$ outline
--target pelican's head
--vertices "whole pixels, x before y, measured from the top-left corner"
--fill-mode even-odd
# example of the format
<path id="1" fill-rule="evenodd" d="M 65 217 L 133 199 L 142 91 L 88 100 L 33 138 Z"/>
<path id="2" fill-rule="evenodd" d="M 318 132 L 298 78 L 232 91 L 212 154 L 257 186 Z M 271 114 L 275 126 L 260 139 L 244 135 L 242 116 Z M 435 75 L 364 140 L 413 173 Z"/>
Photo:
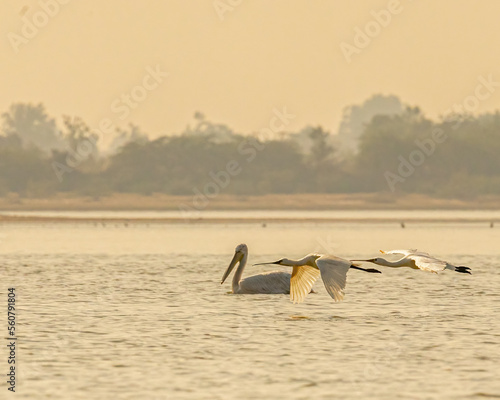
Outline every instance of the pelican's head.
<path id="1" fill-rule="evenodd" d="M 235 249 L 235 253 L 240 253 L 247 254 L 248 252 L 248 248 L 246 244 L 239 244 Z"/>
<path id="2" fill-rule="evenodd" d="M 236 264 L 242 260 L 244 256 L 248 254 L 248 248 L 246 244 L 241 244 L 237 246 L 236 245 L 234 256 L 224 274 L 221 281 L 221 284 L 225 283 L 224 282 L 227 278 L 234 268 Z"/>

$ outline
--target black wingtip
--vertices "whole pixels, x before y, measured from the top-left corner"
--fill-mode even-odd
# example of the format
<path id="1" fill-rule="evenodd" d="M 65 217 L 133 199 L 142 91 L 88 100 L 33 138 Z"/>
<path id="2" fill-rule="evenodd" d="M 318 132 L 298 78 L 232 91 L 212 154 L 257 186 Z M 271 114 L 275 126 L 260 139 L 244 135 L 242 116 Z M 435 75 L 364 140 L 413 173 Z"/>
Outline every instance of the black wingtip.
<path id="1" fill-rule="evenodd" d="M 456 272 L 463 273 L 471 274 L 470 269 L 469 267 L 461 266 L 457 267 L 455 269 Z"/>

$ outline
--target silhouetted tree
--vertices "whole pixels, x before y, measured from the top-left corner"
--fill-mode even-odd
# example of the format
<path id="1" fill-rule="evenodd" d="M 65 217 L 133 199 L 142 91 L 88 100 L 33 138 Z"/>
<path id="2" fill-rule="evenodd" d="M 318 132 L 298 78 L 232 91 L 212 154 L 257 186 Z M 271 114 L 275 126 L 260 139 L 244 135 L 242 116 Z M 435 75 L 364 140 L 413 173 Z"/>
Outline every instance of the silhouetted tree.
<path id="1" fill-rule="evenodd" d="M 397 96 L 389 95 L 387 96 L 378 94 L 368 99 L 360 105 L 354 105 L 344 108 L 342 118 L 338 131 L 338 139 L 344 151 L 357 151 L 358 142 L 365 129 L 366 124 L 368 124 L 375 115 L 396 115 L 402 113 L 404 109 L 403 105 Z"/>
<path id="2" fill-rule="evenodd" d="M 57 129 L 54 119 L 49 117 L 46 112 L 45 107 L 41 104 L 36 105 L 19 103 L 16 103 L 11 105 L 8 111 L 2 114 L 2 130 L 7 137 L 16 136 L 20 138 L 24 147 L 34 146 L 48 154 L 52 149 L 57 149 L 62 147 L 62 139 L 60 134 Z"/>

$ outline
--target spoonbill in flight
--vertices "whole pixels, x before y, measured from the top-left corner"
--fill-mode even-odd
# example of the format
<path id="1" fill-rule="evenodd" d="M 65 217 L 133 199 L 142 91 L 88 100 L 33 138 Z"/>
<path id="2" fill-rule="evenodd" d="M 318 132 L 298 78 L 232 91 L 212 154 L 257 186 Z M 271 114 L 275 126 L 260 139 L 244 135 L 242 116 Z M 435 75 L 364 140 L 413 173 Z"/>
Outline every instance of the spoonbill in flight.
<path id="1" fill-rule="evenodd" d="M 239 265 L 232 280 L 232 292 L 235 294 L 286 294 L 290 293 L 290 284 L 291 274 L 286 272 L 278 271 L 255 275 L 241 280 L 243 271 L 246 265 L 248 257 L 248 248 L 246 244 L 240 244 L 235 249 L 235 254 L 223 276 L 221 282 L 221 286 L 239 261 Z"/>
<path id="2" fill-rule="evenodd" d="M 396 268 L 401 267 L 409 267 L 413 269 L 419 269 L 436 273 L 446 270 L 446 269 L 461 273 L 471 274 L 469 267 L 453 265 L 447 262 L 436 258 L 427 253 L 419 251 L 415 249 L 408 250 L 395 250 L 387 251 L 379 250 L 383 254 L 396 254 L 404 256 L 398 260 L 392 262 L 380 257 L 364 260 L 354 260 L 358 262 L 370 262 L 378 265 Z"/>
<path id="3" fill-rule="evenodd" d="M 290 298 L 293 303 L 298 303 L 303 302 L 305 298 L 320 275 L 327 291 L 332 298 L 337 302 L 342 300 L 344 296 L 344 289 L 346 285 L 346 276 L 349 269 L 356 269 L 372 273 L 380 273 L 380 271 L 375 269 L 365 269 L 353 264 L 352 262 L 332 255 L 310 254 L 299 260 L 290 260 L 285 258 L 274 262 L 255 264 L 256 265 L 274 264 L 293 267 L 290 283 Z"/>

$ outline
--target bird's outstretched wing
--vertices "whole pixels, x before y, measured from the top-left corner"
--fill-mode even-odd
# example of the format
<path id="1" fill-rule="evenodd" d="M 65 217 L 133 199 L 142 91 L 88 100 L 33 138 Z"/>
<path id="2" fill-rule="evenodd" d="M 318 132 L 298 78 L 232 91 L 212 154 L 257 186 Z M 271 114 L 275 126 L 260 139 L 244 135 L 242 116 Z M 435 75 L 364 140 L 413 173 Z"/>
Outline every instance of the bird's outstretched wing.
<path id="1" fill-rule="evenodd" d="M 331 255 L 324 255 L 317 259 L 316 263 L 321 273 L 321 277 L 328 293 L 336 302 L 343 300 L 344 294 L 344 289 L 346 285 L 346 276 L 348 271 L 352 264 L 351 262 Z"/>
<path id="2" fill-rule="evenodd" d="M 319 276 L 321 272 L 317 269 L 307 265 L 301 266 L 294 266 L 293 269 L 290 281 L 290 298 L 293 303 L 299 303 L 303 302 L 308 293 L 310 293 L 312 287 Z"/>
<path id="3" fill-rule="evenodd" d="M 379 251 L 383 254 L 399 254 L 405 256 L 413 255 L 430 256 L 428 253 L 418 251 L 417 249 L 404 249 L 402 250 L 391 250 L 387 251 L 381 250 Z"/>
<path id="4" fill-rule="evenodd" d="M 422 255 L 418 254 L 412 254 L 407 257 L 414 261 L 416 266 L 420 269 L 426 271 L 437 273 L 443 271 L 446 267 L 448 265 L 447 262 L 440 260 L 430 256 Z"/>

